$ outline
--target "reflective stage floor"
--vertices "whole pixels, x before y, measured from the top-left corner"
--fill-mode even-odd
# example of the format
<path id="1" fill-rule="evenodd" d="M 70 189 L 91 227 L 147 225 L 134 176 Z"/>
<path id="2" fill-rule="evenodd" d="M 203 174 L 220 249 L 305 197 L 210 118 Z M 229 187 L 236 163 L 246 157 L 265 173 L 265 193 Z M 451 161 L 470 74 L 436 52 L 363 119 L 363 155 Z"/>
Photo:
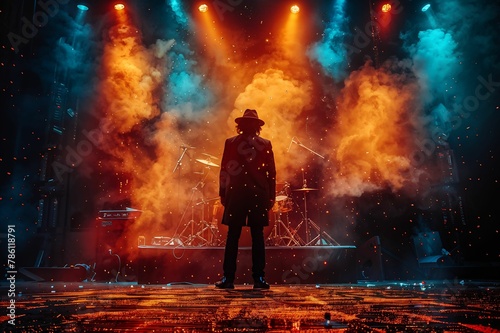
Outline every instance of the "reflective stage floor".
<path id="1" fill-rule="evenodd" d="M 442 280 L 421 282 L 390 282 L 317 285 L 272 285 L 269 291 L 254 291 L 251 285 L 240 284 L 233 290 L 217 290 L 213 285 L 188 283 L 157 285 L 142 285 L 135 282 L 102 283 L 90 282 L 16 282 L 15 315 L 14 321 L 8 317 L 8 286 L 4 282 L 1 287 L 2 313 L 1 331 L 30 332 L 500 332 L 500 283 L 493 282 L 457 281 Z"/>

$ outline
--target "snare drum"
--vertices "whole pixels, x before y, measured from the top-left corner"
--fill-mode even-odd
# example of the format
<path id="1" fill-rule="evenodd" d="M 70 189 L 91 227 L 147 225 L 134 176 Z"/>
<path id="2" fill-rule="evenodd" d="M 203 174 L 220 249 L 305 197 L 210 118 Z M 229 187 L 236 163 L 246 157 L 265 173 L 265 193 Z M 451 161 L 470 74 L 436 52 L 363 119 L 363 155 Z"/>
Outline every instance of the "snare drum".
<path id="1" fill-rule="evenodd" d="M 285 196 L 281 196 L 285 198 L 282 198 L 281 199 L 279 195 L 276 199 L 275 203 L 272 208 L 273 212 L 278 213 L 283 213 L 290 212 L 293 208 L 293 203 L 291 199 Z M 281 200 L 278 200 L 279 197 Z"/>

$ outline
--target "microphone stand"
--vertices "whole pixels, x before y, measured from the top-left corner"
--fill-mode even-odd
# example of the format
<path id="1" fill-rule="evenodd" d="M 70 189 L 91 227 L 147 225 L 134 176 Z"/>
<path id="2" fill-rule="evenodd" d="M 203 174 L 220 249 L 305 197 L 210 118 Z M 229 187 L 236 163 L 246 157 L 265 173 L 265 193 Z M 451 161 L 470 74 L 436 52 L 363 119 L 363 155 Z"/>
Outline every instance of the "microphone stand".
<path id="1" fill-rule="evenodd" d="M 182 163 L 181 162 L 189 147 L 183 146 L 181 146 L 182 150 L 182 152 L 174 168 L 173 173 L 180 167 Z"/>
<path id="2" fill-rule="evenodd" d="M 182 150 L 181 154 L 179 158 L 176 163 L 175 168 L 174 166 L 173 173 L 174 173 L 178 170 L 179 172 L 177 182 L 177 193 L 180 193 L 180 184 L 182 160 L 186 154 L 187 150 L 190 148 L 195 148 L 193 147 L 188 146 L 184 145 L 179 146 Z M 179 212 L 181 209 L 179 200 L 177 200 L 178 206 L 177 208 Z M 181 222 L 184 217 L 183 213 L 181 217 Z"/>
<path id="3" fill-rule="evenodd" d="M 299 146 L 320 157 L 320 158 L 325 159 L 325 157 L 316 152 L 302 144 L 296 137 L 292 138 L 292 143 L 296 143 Z M 297 139 L 297 141 L 294 140 Z"/>

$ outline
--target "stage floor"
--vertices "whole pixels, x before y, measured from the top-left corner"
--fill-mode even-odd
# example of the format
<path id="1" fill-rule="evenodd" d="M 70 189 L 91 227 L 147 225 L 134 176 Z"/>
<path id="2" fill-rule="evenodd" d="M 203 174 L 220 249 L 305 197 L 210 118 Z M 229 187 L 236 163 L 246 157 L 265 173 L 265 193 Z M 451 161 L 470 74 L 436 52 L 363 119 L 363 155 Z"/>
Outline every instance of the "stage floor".
<path id="1" fill-rule="evenodd" d="M 1 284 L 2 316 L 1 331 L 30 332 L 263 332 L 500 332 L 500 282 L 446 281 L 448 280 L 420 282 L 389 282 L 328 285 L 272 285 L 269 291 L 254 291 L 251 285 L 240 284 L 233 290 L 218 290 L 212 285 L 201 284 L 145 285 L 124 282 L 112 283 L 81 282 L 77 283 L 52 282 L 16 282 L 15 313 L 15 326 L 9 325 L 6 307 L 9 303 L 7 284 Z"/>

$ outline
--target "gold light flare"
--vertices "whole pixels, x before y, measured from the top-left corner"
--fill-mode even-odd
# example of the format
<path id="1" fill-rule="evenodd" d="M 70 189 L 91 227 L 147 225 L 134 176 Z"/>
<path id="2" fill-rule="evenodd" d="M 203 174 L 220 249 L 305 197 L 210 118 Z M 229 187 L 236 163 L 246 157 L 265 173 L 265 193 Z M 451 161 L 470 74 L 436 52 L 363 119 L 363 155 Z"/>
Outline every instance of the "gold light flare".
<path id="1" fill-rule="evenodd" d="M 205 13 L 208 11 L 208 5 L 204 4 L 203 4 L 199 6 L 198 9 L 200 12 Z"/>
<path id="2" fill-rule="evenodd" d="M 124 10 L 125 8 L 124 4 L 118 3 L 120 4 L 115 4 L 114 7 L 116 15 L 117 20 L 122 23 L 127 21 L 128 20 L 127 16 L 127 12 Z"/>
<path id="3" fill-rule="evenodd" d="M 304 31 L 305 24 L 300 15 L 296 15 L 299 9 L 298 6 L 293 6 L 285 17 L 285 21 L 277 20 L 276 24 L 280 24 L 279 28 L 280 30 L 280 36 L 279 40 L 281 45 L 280 46 L 284 56 L 288 60 L 292 60 L 296 66 L 306 59 L 302 55 L 306 54 L 302 40 Z M 295 12 L 292 8 L 296 7 Z"/>
<path id="4" fill-rule="evenodd" d="M 228 57 L 231 57 L 228 53 L 228 47 L 222 33 L 222 29 L 218 27 L 215 19 L 210 11 L 208 11 L 208 5 L 201 5 L 199 8 L 199 20 L 196 22 L 202 26 L 199 30 L 201 33 L 198 34 L 199 38 L 203 38 L 200 42 L 203 44 L 207 53 L 215 58 L 217 64 L 222 65 L 227 64 Z M 202 10 L 202 6 L 206 6 L 206 10 Z"/>
<path id="5" fill-rule="evenodd" d="M 299 13 L 300 9 L 299 6 L 295 5 L 293 5 L 290 9 L 291 13 L 295 14 Z"/>
<path id="6" fill-rule="evenodd" d="M 391 11 L 392 7 L 390 4 L 386 3 L 387 4 L 382 5 L 382 12 L 387 13 Z"/>

